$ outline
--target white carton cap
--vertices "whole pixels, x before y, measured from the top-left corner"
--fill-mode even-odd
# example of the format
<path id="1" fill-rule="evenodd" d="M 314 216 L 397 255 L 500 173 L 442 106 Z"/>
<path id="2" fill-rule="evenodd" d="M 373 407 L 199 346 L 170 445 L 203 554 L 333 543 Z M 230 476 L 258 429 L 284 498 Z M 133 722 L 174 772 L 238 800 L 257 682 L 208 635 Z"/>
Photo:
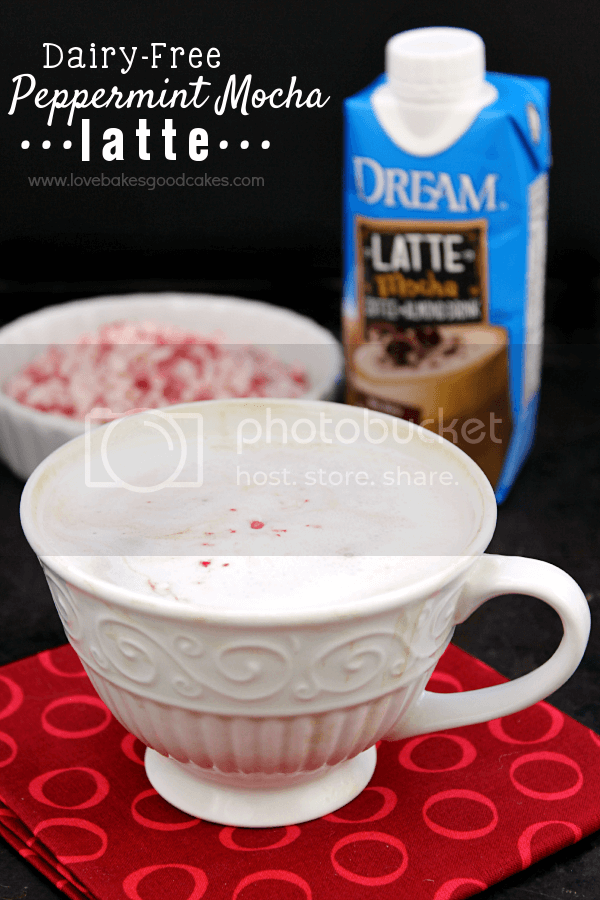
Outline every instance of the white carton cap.
<path id="1" fill-rule="evenodd" d="M 474 99 L 481 94 L 485 79 L 485 46 L 480 36 L 469 30 L 447 27 L 431 27 L 411 30 L 397 34 L 388 41 L 386 47 L 386 70 L 392 91 L 401 101 L 422 104 L 433 103 L 438 104 L 464 102 Z"/>

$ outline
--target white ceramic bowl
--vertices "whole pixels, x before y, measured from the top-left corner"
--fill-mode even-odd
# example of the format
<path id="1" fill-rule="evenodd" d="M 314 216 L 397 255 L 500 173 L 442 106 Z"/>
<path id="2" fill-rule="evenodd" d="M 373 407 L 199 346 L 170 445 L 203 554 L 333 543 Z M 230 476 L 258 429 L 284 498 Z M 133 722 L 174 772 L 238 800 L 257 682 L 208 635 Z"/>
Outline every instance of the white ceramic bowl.
<path id="1" fill-rule="evenodd" d="M 310 388 L 305 399 L 333 399 L 343 368 L 343 355 L 339 344 L 332 334 L 307 317 L 272 304 L 232 297 L 196 294 L 160 293 L 100 297 L 52 306 L 22 317 L 0 329 L 0 457 L 17 476 L 26 480 L 39 463 L 62 444 L 84 432 L 84 423 L 59 415 L 44 413 L 18 403 L 3 392 L 2 385 L 50 344 L 74 343 L 83 333 L 96 331 L 101 325 L 120 319 L 139 321 L 149 319 L 175 325 L 206 336 L 217 331 L 225 334 L 225 343 L 270 345 L 283 361 L 304 366 L 310 380 Z"/>

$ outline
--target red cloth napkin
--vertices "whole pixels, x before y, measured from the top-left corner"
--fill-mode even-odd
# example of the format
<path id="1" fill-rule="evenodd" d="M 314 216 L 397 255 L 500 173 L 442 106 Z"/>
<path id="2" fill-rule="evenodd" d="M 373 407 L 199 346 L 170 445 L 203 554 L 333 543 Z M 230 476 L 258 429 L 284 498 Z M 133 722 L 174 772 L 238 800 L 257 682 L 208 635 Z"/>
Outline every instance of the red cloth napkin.
<path id="1" fill-rule="evenodd" d="M 102 900 L 224 900 L 339 900 L 364 900 L 366 895 L 379 900 L 457 900 L 468 897 L 600 828 L 600 737 L 546 703 L 490 723 L 380 745 L 374 778 L 360 796 L 338 812 L 299 826 L 252 830 L 226 827 L 195 819 L 171 807 L 150 787 L 143 765 L 143 745 L 124 731 L 97 697 L 73 650 L 67 645 L 0 669 L 0 834 L 70 898 Z M 428 687 L 441 691 L 465 690 L 505 682 L 499 674 L 451 644 L 441 660 Z"/>

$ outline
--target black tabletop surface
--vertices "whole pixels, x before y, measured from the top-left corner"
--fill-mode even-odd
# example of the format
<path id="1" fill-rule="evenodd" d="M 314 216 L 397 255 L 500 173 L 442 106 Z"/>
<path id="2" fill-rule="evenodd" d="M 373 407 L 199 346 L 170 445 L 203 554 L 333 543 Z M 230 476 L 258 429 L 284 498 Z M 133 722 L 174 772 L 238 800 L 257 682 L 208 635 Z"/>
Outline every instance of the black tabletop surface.
<path id="1" fill-rule="evenodd" d="M 592 633 L 587 651 L 578 672 L 549 699 L 558 708 L 589 727 L 600 731 L 600 629 L 593 613 L 600 602 L 600 561 L 598 552 L 600 484 L 600 360 L 598 345 L 561 342 L 551 338 L 546 346 L 538 431 L 534 448 L 506 502 L 499 509 L 497 530 L 489 550 L 498 553 L 536 557 L 559 565 L 577 580 L 588 597 L 592 612 Z M 61 645 L 65 637 L 40 568 L 21 531 L 18 509 L 23 484 L 0 464 L 0 665 Z M 455 632 L 455 642 L 511 678 L 519 675 L 542 663 L 556 648 L 562 634 L 558 617 L 541 601 L 507 596 L 483 607 Z M 591 900 L 600 896 L 600 831 L 478 895 L 484 900 L 530 900 L 536 898 Z M 0 900 L 47 900 L 64 896 L 0 840 Z M 334 312 L 320 316 L 324 324 L 332 324 Z"/>

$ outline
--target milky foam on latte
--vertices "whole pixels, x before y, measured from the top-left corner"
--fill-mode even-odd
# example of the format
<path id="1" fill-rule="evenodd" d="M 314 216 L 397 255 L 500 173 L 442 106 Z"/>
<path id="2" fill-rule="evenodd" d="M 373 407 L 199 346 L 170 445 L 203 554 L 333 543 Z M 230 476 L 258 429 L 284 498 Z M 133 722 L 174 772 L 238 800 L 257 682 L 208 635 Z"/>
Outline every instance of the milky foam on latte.
<path id="1" fill-rule="evenodd" d="M 77 568 L 101 579 L 167 601 L 221 608 L 307 608 L 350 602 L 406 585 L 448 566 L 449 558 L 463 555 L 478 526 L 477 504 L 461 466 L 449 453 L 439 453 L 439 466 L 435 469 L 415 444 L 435 455 L 435 448 L 415 440 L 408 447 L 391 441 L 376 445 L 363 437 L 349 444 L 326 436 L 304 444 L 276 441 L 251 443 L 255 432 L 247 430 L 248 443 L 240 445 L 205 420 L 202 485 L 192 485 L 197 459 L 192 451 L 177 480 L 190 482 L 186 487 L 167 486 L 147 493 L 109 485 L 87 487 L 84 483 L 82 461 L 74 451 L 48 474 L 38 509 L 39 524 L 51 538 L 52 555 L 71 557 Z M 145 440 L 125 439 L 121 433 L 132 425 L 119 425 L 108 448 L 113 471 L 133 486 L 149 487 L 167 478 L 173 461 L 158 453 L 165 439 L 154 429 L 145 428 Z"/>

